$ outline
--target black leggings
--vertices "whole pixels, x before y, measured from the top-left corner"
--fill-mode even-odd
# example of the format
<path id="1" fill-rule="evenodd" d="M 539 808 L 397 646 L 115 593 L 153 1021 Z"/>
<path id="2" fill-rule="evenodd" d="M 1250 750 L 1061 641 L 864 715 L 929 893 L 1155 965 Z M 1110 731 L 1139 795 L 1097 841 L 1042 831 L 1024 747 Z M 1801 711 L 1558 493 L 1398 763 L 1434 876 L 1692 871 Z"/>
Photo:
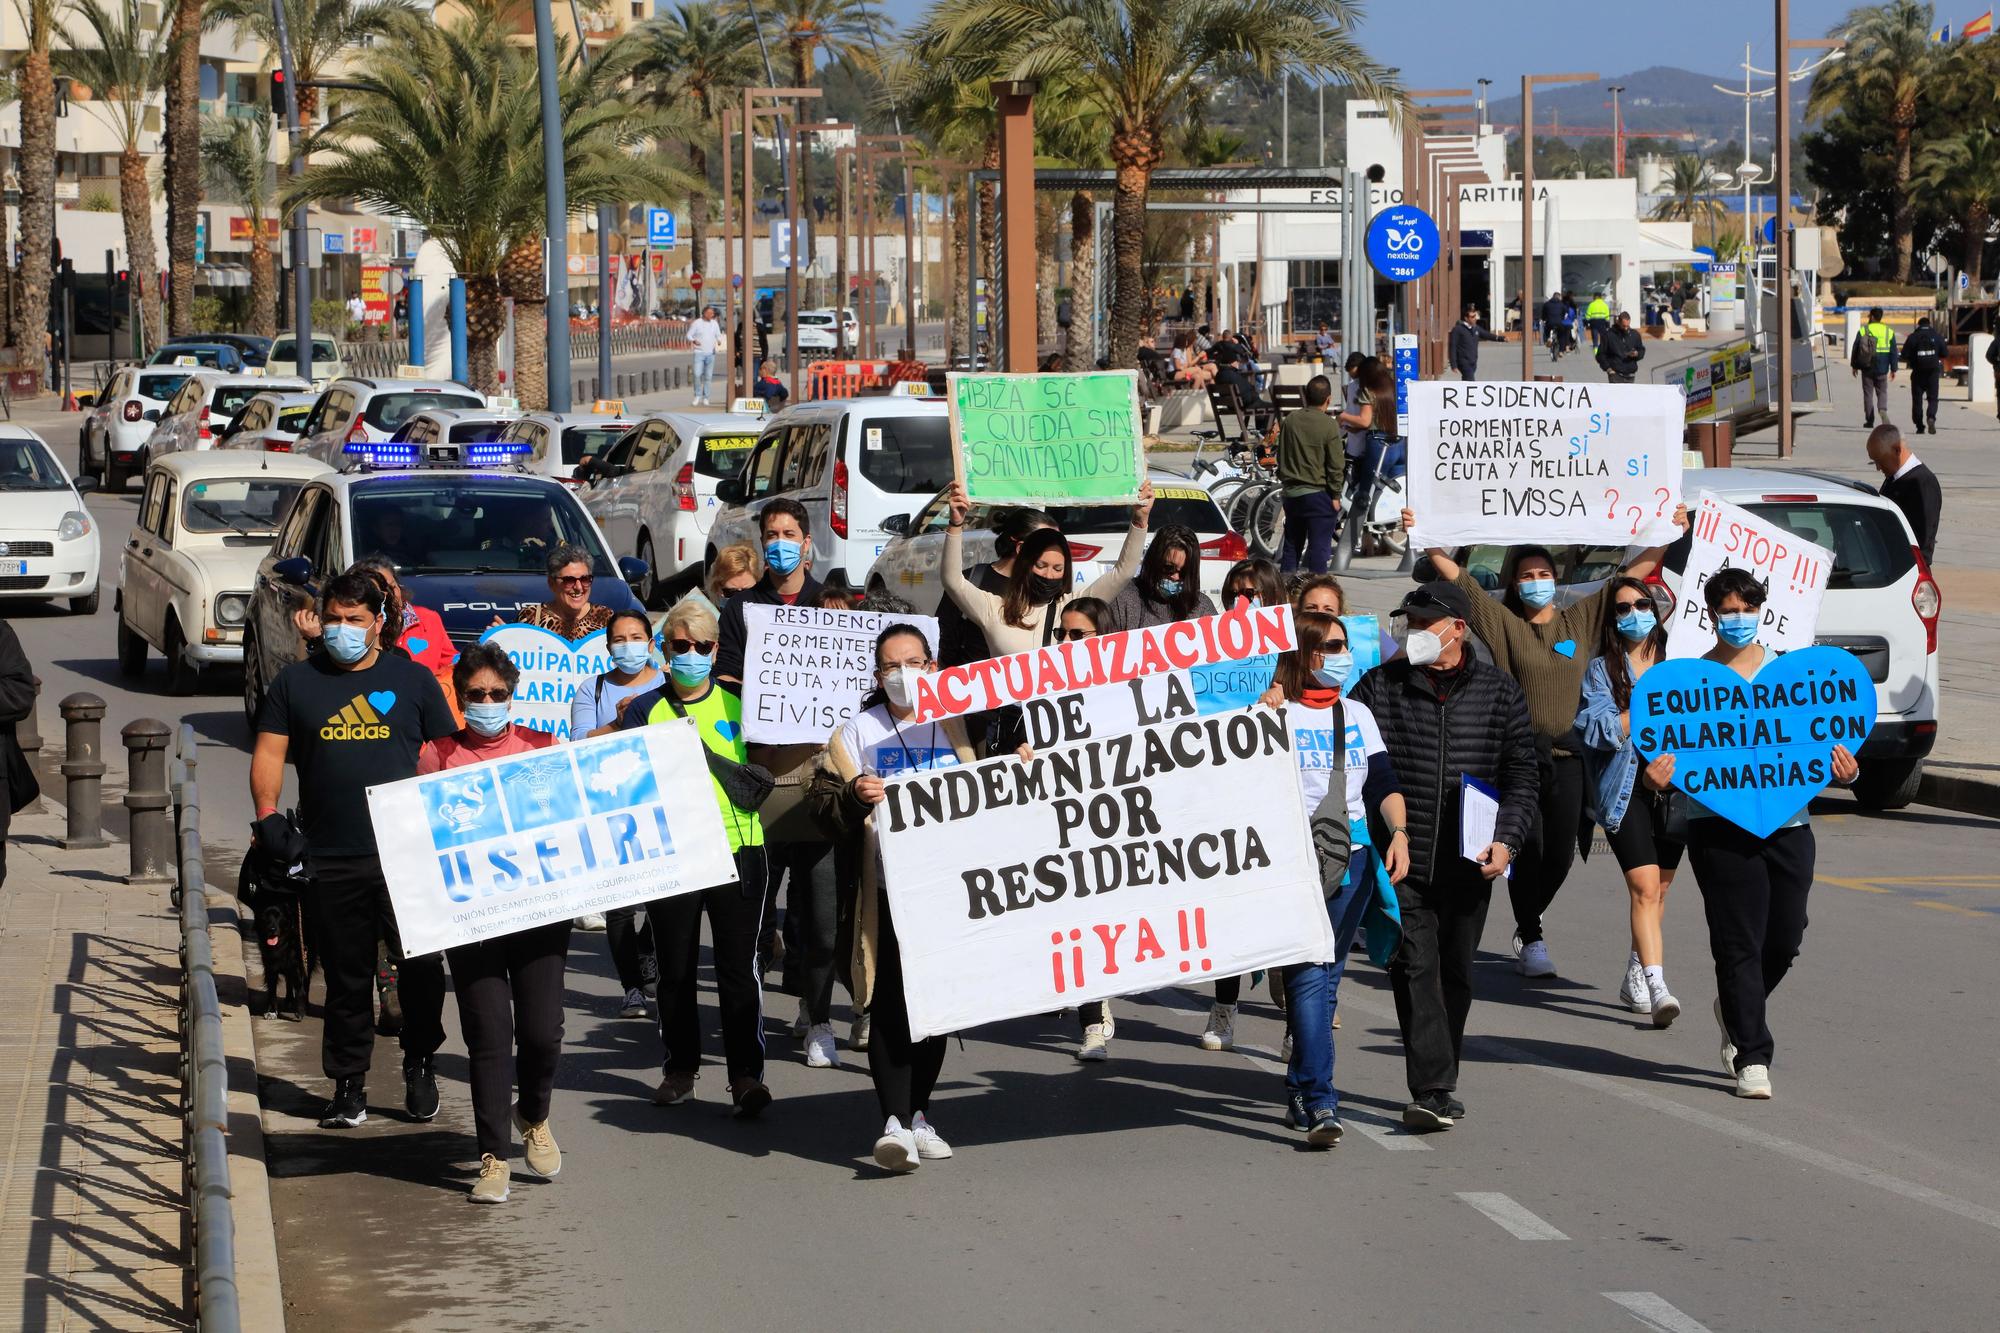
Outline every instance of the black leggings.
<path id="1" fill-rule="evenodd" d="M 627 992 L 658 983 L 659 968 L 650 918 L 642 914 L 640 906 L 636 905 L 610 909 L 605 913 L 607 942 L 622 989 Z"/>
<path id="2" fill-rule="evenodd" d="M 1735 1068 L 1770 1064 L 1775 1045 L 1766 1020 L 1767 1000 L 1789 970 L 1800 949 L 1807 924 L 1807 899 L 1815 872 L 1816 844 L 1810 825 L 1778 829 L 1762 840 L 1718 816 L 1692 820 L 1687 854 L 1704 902 L 1724 1024 L 1737 1048 Z"/>
<path id="3" fill-rule="evenodd" d="M 563 1035 L 564 977 L 572 923 L 566 920 L 446 950 L 468 1053 L 472 1100 L 479 1151 L 507 1160 L 512 1137 L 510 1115 L 517 1087 L 522 1118 L 531 1124 L 547 1119 Z"/>
<path id="4" fill-rule="evenodd" d="M 839 917 L 839 892 L 835 857 L 830 843 L 783 843 L 772 848 L 772 882 L 776 883 L 781 870 L 786 878 L 785 933 L 788 951 L 796 948 L 799 960 L 795 969 L 792 953 L 787 953 L 786 970 L 788 977 L 795 973 L 811 1024 L 830 1023 Z"/>
<path id="5" fill-rule="evenodd" d="M 763 848 L 738 850 L 735 857 L 742 881 L 658 900 L 647 905 L 659 952 L 658 1008 L 664 1048 L 663 1072 L 695 1074 L 702 1061 L 701 1028 L 697 1000 L 700 919 L 705 908 L 708 915 L 725 1059 L 730 1080 L 762 1077 L 765 1062 L 761 1002 L 756 952 L 764 899 Z"/>
<path id="6" fill-rule="evenodd" d="M 1585 775 L 1581 758 L 1573 755 L 1553 756 L 1553 777 L 1540 789 L 1538 832 L 1523 849 L 1507 886 L 1518 932 L 1524 945 L 1543 939 L 1542 916 L 1565 881 L 1575 859 L 1578 828 L 1582 819 Z"/>
<path id="7" fill-rule="evenodd" d="M 913 1042 L 903 988 L 901 957 L 885 895 L 879 896 L 879 929 L 875 982 L 869 1010 L 873 1021 L 868 1053 L 870 1072 L 883 1116 L 896 1118 L 907 1128 L 916 1113 L 926 1111 L 943 1064 L 947 1040 L 942 1034 Z"/>

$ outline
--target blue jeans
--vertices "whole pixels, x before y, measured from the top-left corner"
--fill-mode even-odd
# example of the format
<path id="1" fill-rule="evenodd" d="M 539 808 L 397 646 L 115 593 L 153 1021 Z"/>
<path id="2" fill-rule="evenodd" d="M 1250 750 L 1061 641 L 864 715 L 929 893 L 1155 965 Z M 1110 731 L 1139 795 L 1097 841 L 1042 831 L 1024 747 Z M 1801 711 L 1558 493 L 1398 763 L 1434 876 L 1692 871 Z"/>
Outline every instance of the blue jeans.
<path id="1" fill-rule="evenodd" d="M 1299 569 L 1302 562 L 1311 573 L 1326 573 L 1330 565 L 1332 548 L 1339 532 L 1340 509 L 1331 496 L 1323 491 L 1299 496 L 1286 495 L 1283 499 L 1285 526 L 1282 536 L 1281 572 L 1289 574 Z"/>
<path id="2" fill-rule="evenodd" d="M 710 397 L 712 375 L 715 353 L 711 352 L 704 353 L 697 351 L 692 358 L 693 392 L 697 398 L 704 399 Z"/>
<path id="3" fill-rule="evenodd" d="M 1326 962 L 1298 964 L 1283 970 L 1287 996 L 1287 1019 L 1293 1040 L 1293 1054 L 1286 1078 L 1288 1104 L 1301 1100 L 1307 1115 L 1321 1108 L 1338 1111 L 1338 1095 L 1333 1082 L 1335 1055 L 1331 1021 L 1347 959 L 1375 887 L 1372 847 L 1354 846 L 1346 885 L 1326 904 L 1335 932 L 1334 957 Z"/>

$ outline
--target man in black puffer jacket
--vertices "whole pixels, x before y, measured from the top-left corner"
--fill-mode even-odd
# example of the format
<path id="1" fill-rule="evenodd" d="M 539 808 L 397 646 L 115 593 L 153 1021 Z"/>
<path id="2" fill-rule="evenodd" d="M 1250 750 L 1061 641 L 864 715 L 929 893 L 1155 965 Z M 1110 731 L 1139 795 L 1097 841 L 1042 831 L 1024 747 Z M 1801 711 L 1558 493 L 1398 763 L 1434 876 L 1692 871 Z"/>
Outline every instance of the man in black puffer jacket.
<path id="1" fill-rule="evenodd" d="M 1471 1000 L 1472 966 L 1496 878 L 1503 875 L 1534 827 L 1539 776 L 1536 746 L 1525 697 L 1512 677 L 1476 659 L 1467 647 L 1469 608 L 1466 592 L 1449 583 L 1431 581 L 1408 593 L 1398 613 L 1408 619 L 1405 653 L 1368 673 L 1351 693 L 1374 714 L 1405 798 L 1411 865 L 1397 889 L 1404 936 L 1389 970 L 1406 1052 L 1406 1072 L 1412 1099 L 1403 1122 L 1414 1129 L 1448 1129 L 1465 1110 L 1455 1097 L 1460 1053 Z M 1476 862 L 1460 854 L 1461 786 L 1468 777 L 1499 795 L 1492 839 Z"/>

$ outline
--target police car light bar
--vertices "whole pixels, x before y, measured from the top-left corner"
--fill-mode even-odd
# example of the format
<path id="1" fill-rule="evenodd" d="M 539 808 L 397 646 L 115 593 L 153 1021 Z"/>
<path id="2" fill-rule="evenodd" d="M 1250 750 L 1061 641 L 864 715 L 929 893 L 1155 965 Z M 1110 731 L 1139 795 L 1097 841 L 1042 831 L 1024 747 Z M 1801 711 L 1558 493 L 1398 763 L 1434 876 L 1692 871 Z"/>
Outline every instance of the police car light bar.
<path id="1" fill-rule="evenodd" d="M 404 442 L 382 442 L 352 441 L 343 446 L 343 454 L 356 456 L 366 465 L 373 467 L 415 467 L 420 461 L 420 448 L 416 444 Z"/>
<path id="2" fill-rule="evenodd" d="M 465 465 L 474 467 L 502 465 L 532 452 L 532 445 L 525 441 L 511 441 L 507 442 L 473 443 L 463 446 L 463 460 Z"/>

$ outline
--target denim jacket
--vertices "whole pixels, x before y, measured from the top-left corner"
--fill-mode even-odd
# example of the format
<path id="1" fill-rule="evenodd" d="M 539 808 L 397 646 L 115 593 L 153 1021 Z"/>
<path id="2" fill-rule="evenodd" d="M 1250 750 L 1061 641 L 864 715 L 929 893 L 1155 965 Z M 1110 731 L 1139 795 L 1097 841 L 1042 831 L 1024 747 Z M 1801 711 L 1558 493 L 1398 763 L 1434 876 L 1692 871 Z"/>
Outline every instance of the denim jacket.
<path id="1" fill-rule="evenodd" d="M 1588 662 L 1582 686 L 1582 705 L 1575 722 L 1589 781 L 1585 791 L 1586 813 L 1609 833 L 1617 831 L 1625 815 L 1641 765 L 1637 750 L 1621 729 L 1619 711 L 1602 656 Z"/>

